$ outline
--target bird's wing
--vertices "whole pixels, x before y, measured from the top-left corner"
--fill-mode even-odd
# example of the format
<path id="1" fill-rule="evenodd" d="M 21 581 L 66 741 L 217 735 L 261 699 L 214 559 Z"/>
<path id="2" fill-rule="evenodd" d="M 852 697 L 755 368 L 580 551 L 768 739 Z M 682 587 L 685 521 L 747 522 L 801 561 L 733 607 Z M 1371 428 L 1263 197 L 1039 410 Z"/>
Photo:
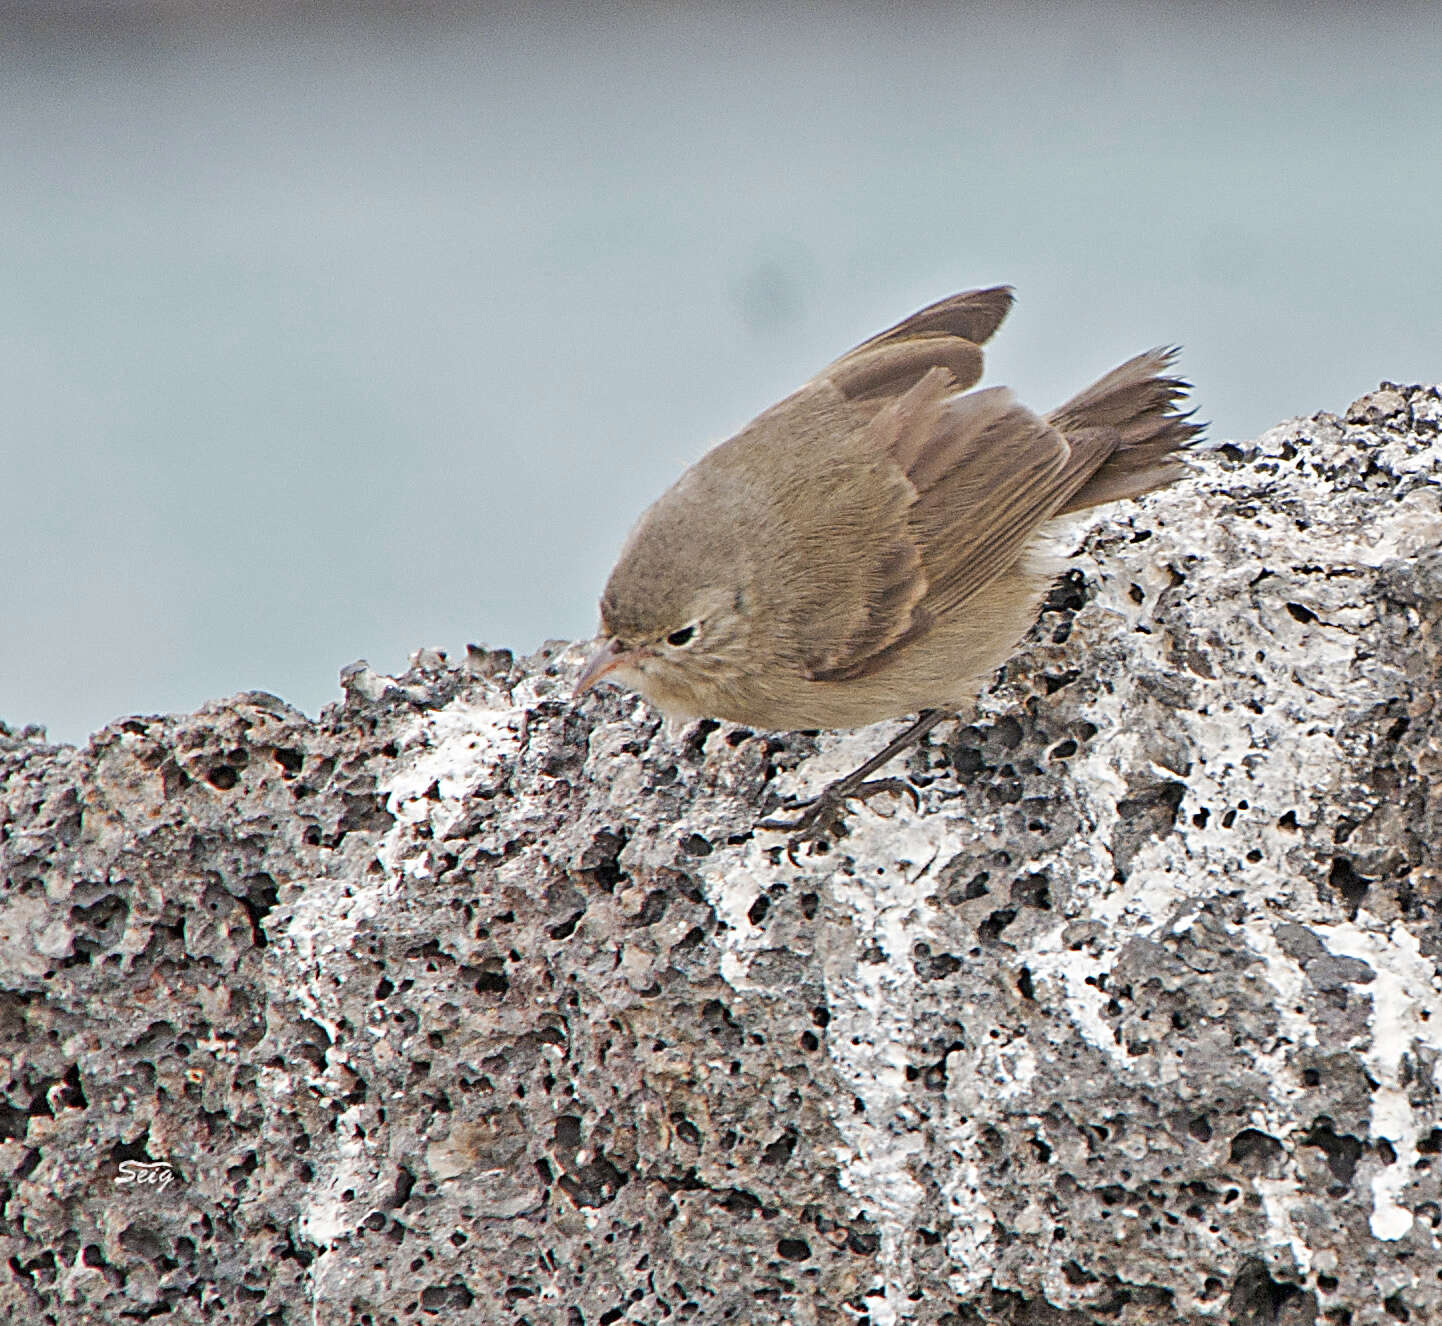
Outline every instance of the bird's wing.
<path id="1" fill-rule="evenodd" d="M 957 390 L 965 390 L 981 379 L 983 357 L 980 346 L 991 337 L 1013 304 L 1011 287 L 1000 286 L 963 292 L 934 303 L 852 349 L 828 366 L 818 377 L 829 380 L 850 401 L 877 401 L 903 394 L 933 368 L 943 367 L 951 374 Z"/>
<path id="2" fill-rule="evenodd" d="M 948 375 L 937 367 L 901 397 L 889 403 L 870 421 L 858 443 L 885 457 L 903 474 L 915 494 L 906 513 L 906 541 L 916 551 L 910 581 L 895 586 L 885 604 L 878 603 L 869 628 L 852 625 L 846 647 L 826 649 L 813 660 L 807 674 L 814 680 L 842 680 L 868 674 L 885 665 L 890 654 L 923 633 L 932 622 L 957 611 L 986 584 L 1017 562 L 1028 539 L 1084 484 L 1118 444 L 1113 429 L 1085 430 L 1069 438 L 1017 402 L 1007 389 L 995 388 L 959 396 L 952 395 Z M 909 614 L 904 624 L 897 619 L 904 604 Z"/>
<path id="3" fill-rule="evenodd" d="M 794 432 L 785 451 L 766 450 L 772 464 L 751 490 L 765 496 L 766 512 L 755 537 L 768 546 L 758 561 L 758 596 L 768 604 L 767 621 L 781 652 L 807 676 L 820 675 L 876 653 L 909 630 L 927 582 L 920 565 L 921 551 L 911 533 L 908 520 L 917 497 L 916 489 L 890 457 L 855 445 L 870 429 L 870 419 L 845 406 L 840 413 L 823 415 L 844 431 L 842 441 L 820 429 Z M 914 411 L 892 411 L 903 424 Z M 846 422 L 852 425 L 849 441 L 844 435 Z"/>

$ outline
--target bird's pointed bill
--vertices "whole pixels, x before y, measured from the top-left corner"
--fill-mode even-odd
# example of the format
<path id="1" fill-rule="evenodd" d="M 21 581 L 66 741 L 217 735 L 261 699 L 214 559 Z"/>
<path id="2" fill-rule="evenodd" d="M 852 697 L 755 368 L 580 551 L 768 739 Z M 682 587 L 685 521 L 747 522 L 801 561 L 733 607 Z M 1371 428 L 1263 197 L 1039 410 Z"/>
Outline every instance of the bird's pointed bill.
<path id="1" fill-rule="evenodd" d="M 615 638 L 610 638 L 591 655 L 579 677 L 573 692 L 573 699 L 578 698 L 613 670 L 630 660 L 634 655 L 634 651 L 624 651 Z"/>

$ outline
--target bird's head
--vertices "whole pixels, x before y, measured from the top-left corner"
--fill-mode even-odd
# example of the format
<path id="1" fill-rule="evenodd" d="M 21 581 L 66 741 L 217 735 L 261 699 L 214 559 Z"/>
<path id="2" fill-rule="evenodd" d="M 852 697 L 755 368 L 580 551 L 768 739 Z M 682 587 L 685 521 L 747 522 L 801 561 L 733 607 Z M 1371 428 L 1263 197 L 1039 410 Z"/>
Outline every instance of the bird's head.
<path id="1" fill-rule="evenodd" d="M 715 716 L 717 699 L 744 674 L 749 634 L 749 578 L 729 539 L 722 542 L 699 531 L 697 523 L 730 533 L 727 522 L 697 521 L 693 503 L 662 500 L 646 514 L 626 542 L 601 599 L 601 642 L 580 676 L 574 693 L 578 696 L 604 678 L 637 691 L 669 717 Z"/>

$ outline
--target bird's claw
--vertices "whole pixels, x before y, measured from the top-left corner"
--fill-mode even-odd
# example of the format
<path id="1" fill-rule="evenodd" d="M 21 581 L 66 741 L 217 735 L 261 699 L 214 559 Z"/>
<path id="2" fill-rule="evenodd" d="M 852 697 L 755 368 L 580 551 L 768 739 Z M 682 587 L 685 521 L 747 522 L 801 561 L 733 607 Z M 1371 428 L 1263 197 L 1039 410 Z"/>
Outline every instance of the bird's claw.
<path id="1" fill-rule="evenodd" d="M 794 819 L 786 820 L 774 816 L 758 821 L 756 827 L 791 833 L 793 844 L 815 839 L 836 823 L 844 803 L 848 800 L 865 800 L 882 793 L 904 794 L 911 798 L 914 810 L 920 807 L 920 796 L 911 784 L 898 777 L 865 781 L 853 787 L 845 787 L 845 780 L 828 786 L 816 797 L 783 807 L 783 811 L 799 812 Z"/>

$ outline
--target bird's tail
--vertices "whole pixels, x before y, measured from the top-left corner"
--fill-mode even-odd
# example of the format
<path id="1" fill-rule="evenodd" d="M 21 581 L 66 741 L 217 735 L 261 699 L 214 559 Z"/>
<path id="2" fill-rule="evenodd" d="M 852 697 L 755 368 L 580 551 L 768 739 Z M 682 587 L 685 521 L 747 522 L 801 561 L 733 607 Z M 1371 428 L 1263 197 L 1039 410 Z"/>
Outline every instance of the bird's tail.
<path id="1" fill-rule="evenodd" d="M 1116 435 L 1112 453 L 1057 515 L 1121 499 L 1139 496 L 1178 478 L 1187 471 L 1178 453 L 1188 447 L 1203 430 L 1203 424 L 1190 422 L 1192 412 L 1181 413 L 1174 407 L 1185 398 L 1191 383 L 1166 373 L 1179 352 L 1175 348 L 1154 350 L 1134 357 L 1093 383 L 1050 414 L 1047 420 L 1069 437 L 1085 431 L 1102 430 Z"/>

